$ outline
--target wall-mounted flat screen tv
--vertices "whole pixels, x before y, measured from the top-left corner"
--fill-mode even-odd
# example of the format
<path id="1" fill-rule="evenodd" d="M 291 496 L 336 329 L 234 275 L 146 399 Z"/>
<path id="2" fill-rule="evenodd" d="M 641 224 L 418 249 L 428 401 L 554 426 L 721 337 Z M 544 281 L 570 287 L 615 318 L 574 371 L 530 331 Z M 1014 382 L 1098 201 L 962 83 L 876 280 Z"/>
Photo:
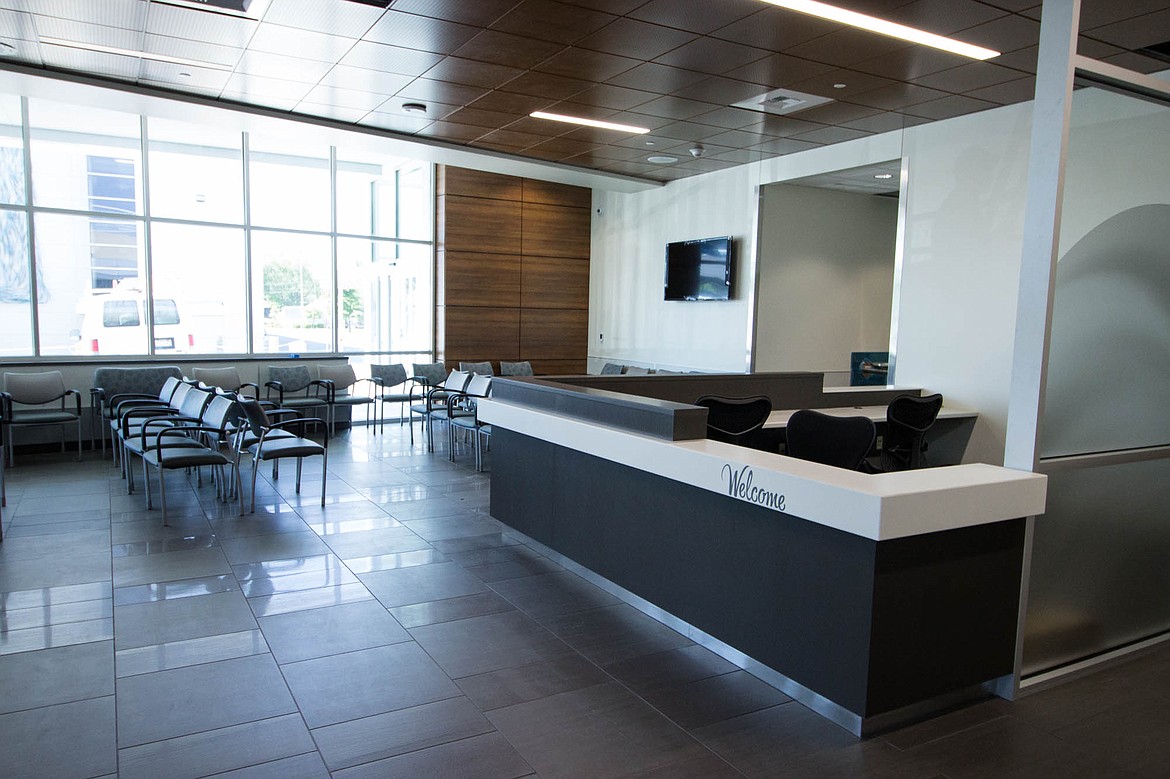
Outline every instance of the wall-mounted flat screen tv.
<path id="1" fill-rule="evenodd" d="M 733 242 L 730 236 L 669 243 L 666 248 L 666 262 L 664 284 L 664 299 L 668 301 L 677 300 L 729 300 L 733 278 Z"/>

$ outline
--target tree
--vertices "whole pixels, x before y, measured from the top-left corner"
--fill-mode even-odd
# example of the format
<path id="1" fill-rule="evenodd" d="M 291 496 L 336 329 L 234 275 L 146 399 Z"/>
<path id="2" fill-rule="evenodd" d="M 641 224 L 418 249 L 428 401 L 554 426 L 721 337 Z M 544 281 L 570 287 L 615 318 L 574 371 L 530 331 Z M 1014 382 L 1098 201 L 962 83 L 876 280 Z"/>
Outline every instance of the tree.
<path id="1" fill-rule="evenodd" d="M 361 324 L 361 316 L 364 312 L 364 304 L 357 290 L 355 289 L 344 289 L 342 292 L 342 306 L 343 320 L 346 326 L 351 327 Z"/>
<path id="2" fill-rule="evenodd" d="M 303 264 L 276 259 L 265 264 L 263 274 L 264 300 L 281 307 L 288 306 L 304 306 L 320 298 L 322 293 L 321 286 Z"/>

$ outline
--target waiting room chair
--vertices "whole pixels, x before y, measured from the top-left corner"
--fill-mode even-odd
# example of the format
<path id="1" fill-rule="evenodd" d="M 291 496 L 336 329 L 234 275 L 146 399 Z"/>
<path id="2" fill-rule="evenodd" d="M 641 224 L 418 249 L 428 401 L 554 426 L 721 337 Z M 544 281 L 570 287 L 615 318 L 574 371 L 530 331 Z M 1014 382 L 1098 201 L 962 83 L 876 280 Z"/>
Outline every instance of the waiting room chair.
<path id="1" fill-rule="evenodd" d="M 697 399 L 694 404 L 708 408 L 707 429 L 707 437 L 713 440 L 756 448 L 762 448 L 762 438 L 760 433 L 772 410 L 771 400 L 764 396 L 738 397 L 728 397 L 708 395 Z"/>
<path id="2" fill-rule="evenodd" d="M 480 362 L 465 362 L 461 361 L 459 364 L 459 370 L 468 373 L 472 373 L 487 376 L 493 376 L 494 372 L 492 364 L 488 361 Z"/>
<path id="3" fill-rule="evenodd" d="M 100 367 L 94 370 L 93 386 L 90 391 L 91 413 L 91 438 L 97 439 L 92 433 L 99 433 L 104 457 L 106 435 L 117 427 L 111 420 L 111 410 L 114 404 L 126 398 L 133 397 L 169 401 L 170 397 L 161 391 L 167 385 L 172 391 L 183 378 L 182 369 L 172 365 L 151 365 L 142 367 L 125 368 L 119 367 Z M 168 385 L 168 379 L 176 380 Z"/>
<path id="4" fill-rule="evenodd" d="M 895 397 L 887 407 L 887 421 L 880 461 L 882 471 L 897 471 L 925 467 L 925 454 L 927 447 L 925 436 L 936 420 L 943 402 L 942 394 L 919 396 L 906 394 Z"/>
<path id="5" fill-rule="evenodd" d="M 348 407 L 351 411 L 351 426 L 353 422 L 352 411 L 360 406 L 367 406 L 374 402 L 374 397 L 357 393 L 352 390 L 359 381 L 351 365 L 347 363 L 342 365 L 318 365 L 319 380 L 326 391 L 326 406 L 330 435 L 335 435 L 336 411 L 338 407 Z"/>
<path id="6" fill-rule="evenodd" d="M 66 389 L 61 371 L 48 371 L 33 373 L 3 373 L 4 390 L 0 395 L 0 422 L 7 428 L 6 435 L 8 465 L 12 466 L 14 455 L 14 444 L 11 428 L 51 425 L 62 426 L 61 452 L 66 451 L 64 424 L 77 424 L 77 459 L 81 459 L 82 424 L 81 419 L 81 394 L 77 389 Z"/>
<path id="7" fill-rule="evenodd" d="M 242 381 L 237 368 L 233 367 L 201 368 L 196 367 L 192 372 L 192 378 L 203 385 L 219 389 L 223 391 L 247 397 L 247 390 L 251 389 L 251 397 L 255 399 L 259 398 L 259 386 L 255 383 Z"/>
<path id="8" fill-rule="evenodd" d="M 411 403 L 411 415 L 418 413 L 422 417 L 427 439 L 427 448 L 429 452 L 434 452 L 434 425 L 435 421 L 446 422 L 446 406 L 451 393 L 463 392 L 472 375 L 458 370 L 453 370 L 439 385 L 428 388 L 420 403 Z"/>
<path id="9" fill-rule="evenodd" d="M 432 389 L 442 384 L 447 374 L 445 364 L 441 362 L 421 364 L 412 364 L 412 370 L 409 406 L 410 440 L 413 445 L 413 419 L 416 414 L 420 415 L 424 430 L 426 433 L 427 417 L 427 393 Z"/>
<path id="10" fill-rule="evenodd" d="M 629 365 L 631 366 L 626 366 L 625 375 L 647 375 L 651 372 L 649 369 L 641 366 L 637 366 Z"/>
<path id="11" fill-rule="evenodd" d="M 625 365 L 606 362 L 599 375 L 622 375 Z"/>
<path id="12" fill-rule="evenodd" d="M 259 464 L 264 461 L 286 458 L 297 458 L 295 490 L 298 495 L 300 490 L 303 459 L 307 457 L 322 456 L 321 506 L 325 506 L 327 478 L 328 436 L 320 443 L 305 436 L 305 426 L 310 423 L 325 423 L 322 419 L 300 417 L 279 422 L 273 422 L 259 401 L 242 399 L 237 402 L 244 413 L 255 442 L 246 447 L 252 458 L 251 493 L 251 513 L 255 513 L 256 485 Z M 292 428 L 300 427 L 299 433 L 291 436 L 286 434 Z"/>
<path id="13" fill-rule="evenodd" d="M 485 425 L 478 420 L 478 401 L 490 397 L 493 377 L 474 374 L 469 380 L 464 391 L 451 394 L 446 405 L 448 428 L 449 460 L 454 463 L 455 457 L 456 431 L 460 429 L 467 431 L 474 439 L 476 471 L 482 471 L 482 447 L 481 432 Z"/>
<path id="14" fill-rule="evenodd" d="M 516 362 L 500 361 L 500 375 L 504 377 L 515 376 L 519 377 L 528 376 L 534 376 L 533 367 L 529 361 L 520 361 Z"/>
<path id="15" fill-rule="evenodd" d="M 874 444 L 876 433 L 874 423 L 866 416 L 838 417 L 803 408 L 793 414 L 787 424 L 787 452 L 789 456 L 849 470 L 859 470 Z"/>
<path id="16" fill-rule="evenodd" d="M 388 403 L 399 403 L 400 407 L 399 424 L 401 425 L 405 417 L 405 404 L 411 402 L 411 395 L 406 385 L 409 379 L 403 364 L 370 364 L 370 381 L 376 387 L 374 400 L 376 401 L 375 414 L 376 431 L 381 432 L 384 428 L 385 413 L 384 406 Z M 403 388 L 396 392 L 394 388 Z"/>
<path id="17" fill-rule="evenodd" d="M 265 384 L 266 394 L 265 399 L 274 403 L 279 407 L 293 409 L 300 411 L 317 408 L 327 411 L 327 386 L 313 376 L 308 365 L 284 366 L 270 366 L 266 369 L 268 378 Z"/>

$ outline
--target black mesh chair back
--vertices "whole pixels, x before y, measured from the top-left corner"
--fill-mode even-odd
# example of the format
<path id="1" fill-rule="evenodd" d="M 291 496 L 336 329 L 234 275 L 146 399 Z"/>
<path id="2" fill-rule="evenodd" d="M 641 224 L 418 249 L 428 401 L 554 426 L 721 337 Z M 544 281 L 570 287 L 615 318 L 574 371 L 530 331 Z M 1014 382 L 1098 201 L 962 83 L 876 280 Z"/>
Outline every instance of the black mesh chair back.
<path id="1" fill-rule="evenodd" d="M 927 396 L 903 395 L 893 398 L 887 409 L 887 426 L 884 438 L 881 462 L 883 471 L 909 470 L 924 467 L 926 447 L 925 434 L 935 422 L 943 402 L 940 393 Z"/>
<path id="2" fill-rule="evenodd" d="M 838 417 L 807 409 L 794 412 L 787 424 L 787 454 L 792 457 L 850 470 L 859 470 L 875 441 L 876 433 L 874 424 L 868 417 Z"/>
<path id="3" fill-rule="evenodd" d="M 772 410 L 770 399 L 764 396 L 742 397 L 725 397 L 708 395 L 700 397 L 695 403 L 708 409 L 707 428 L 707 437 L 711 439 L 739 445 L 750 446 L 758 443 L 758 434 L 762 429 Z"/>

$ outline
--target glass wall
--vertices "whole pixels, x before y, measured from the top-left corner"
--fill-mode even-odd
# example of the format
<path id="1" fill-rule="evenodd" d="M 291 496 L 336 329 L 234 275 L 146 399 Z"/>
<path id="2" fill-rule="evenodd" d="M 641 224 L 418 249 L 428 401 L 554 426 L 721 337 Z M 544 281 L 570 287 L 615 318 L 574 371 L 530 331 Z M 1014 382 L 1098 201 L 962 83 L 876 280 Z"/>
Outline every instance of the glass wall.
<path id="1" fill-rule="evenodd" d="M 0 96 L 0 355 L 66 357 L 354 353 L 430 354 L 433 341 L 433 188 L 431 166 L 422 162 L 298 139 L 296 123 L 288 122 L 288 132 L 247 133 L 10 95 Z"/>

